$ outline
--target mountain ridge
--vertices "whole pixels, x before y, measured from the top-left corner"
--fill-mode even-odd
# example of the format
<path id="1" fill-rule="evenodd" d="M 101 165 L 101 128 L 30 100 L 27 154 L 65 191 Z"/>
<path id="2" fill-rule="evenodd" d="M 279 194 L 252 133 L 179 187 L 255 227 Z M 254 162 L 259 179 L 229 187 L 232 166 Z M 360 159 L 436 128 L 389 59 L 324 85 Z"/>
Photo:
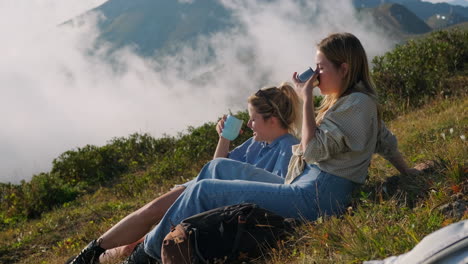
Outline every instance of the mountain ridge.
<path id="1" fill-rule="evenodd" d="M 95 8 L 89 12 L 101 12 L 105 18 L 99 21 L 98 25 L 101 32 L 99 39 L 112 43 L 113 48 L 117 49 L 126 46 L 132 46 L 141 56 L 157 56 L 177 52 L 177 47 L 181 45 L 193 45 L 198 36 L 204 36 L 228 29 L 236 25 L 231 11 L 225 7 L 217 0 L 193 1 L 189 3 L 170 0 L 153 1 L 149 0 L 136 0 L 132 1 L 118 0 L 110 0 Z M 456 11 L 458 15 L 454 21 L 464 22 L 468 14 L 468 7 L 455 7 L 448 4 L 434 4 L 423 2 L 419 0 L 353 0 L 354 6 L 360 11 L 371 13 L 378 25 L 402 42 L 412 35 L 423 34 L 431 31 L 424 18 L 448 13 L 449 7 Z M 453 23 L 439 23 L 432 18 L 430 23 L 438 29 L 453 25 Z"/>
<path id="2" fill-rule="evenodd" d="M 395 3 L 400 4 L 404 6 L 409 10 L 414 13 L 420 18 L 425 21 L 430 17 L 436 14 L 445 14 L 453 12 L 456 12 L 463 16 L 468 18 L 468 7 L 453 5 L 446 3 L 432 3 L 419 0 L 353 0 L 353 3 L 356 8 L 366 8 L 375 7 L 385 3 Z"/>
<path id="3" fill-rule="evenodd" d="M 91 10 L 91 12 L 97 11 L 102 13 L 106 19 L 99 22 L 99 27 L 101 31 L 100 39 L 108 41 L 114 44 L 117 48 L 129 45 L 136 45 L 137 52 L 145 56 L 150 56 L 156 54 L 162 54 L 172 49 L 171 45 L 182 41 L 191 40 L 202 34 L 209 34 L 226 28 L 231 25 L 230 20 L 231 15 L 217 0 L 194 1 L 191 3 L 181 3 L 177 1 L 167 0 L 156 1 L 140 0 L 131 1 L 119 0 L 111 0 Z"/>
<path id="4" fill-rule="evenodd" d="M 405 35 L 414 34 L 423 34 L 431 31 L 431 27 L 429 26 L 422 20 L 404 6 L 399 4 L 393 3 L 386 3 L 374 8 L 364 10 L 371 13 L 375 20 L 378 25 L 383 28 L 392 33 L 401 37 Z"/>

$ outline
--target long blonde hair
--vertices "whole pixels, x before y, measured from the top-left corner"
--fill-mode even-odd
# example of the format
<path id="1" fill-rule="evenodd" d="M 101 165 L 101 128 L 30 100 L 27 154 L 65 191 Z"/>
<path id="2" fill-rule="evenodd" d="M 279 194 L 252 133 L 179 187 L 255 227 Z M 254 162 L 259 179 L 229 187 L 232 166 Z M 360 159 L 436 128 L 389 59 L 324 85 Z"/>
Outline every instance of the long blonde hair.
<path id="1" fill-rule="evenodd" d="M 256 112 L 262 115 L 263 119 L 265 120 L 273 116 L 278 118 L 282 127 L 288 130 L 288 132 L 296 136 L 298 136 L 300 132 L 301 116 L 300 101 L 295 91 L 291 85 L 287 83 L 283 83 L 276 87 L 262 88 L 248 98 L 248 102 L 253 106 Z"/>
<path id="2" fill-rule="evenodd" d="M 370 72 L 366 53 L 359 39 L 352 34 L 348 33 L 336 33 L 330 35 L 322 40 L 317 46 L 317 49 L 324 54 L 327 59 L 332 62 L 335 68 L 339 68 L 344 63 L 348 64 L 348 69 L 342 89 L 336 96 L 328 95 L 325 96 L 318 110 L 316 119 L 318 124 L 321 122 L 327 110 L 331 108 L 338 99 L 343 96 L 355 92 L 361 92 L 366 94 L 372 98 L 376 103 L 379 115 L 380 117 L 380 108 L 377 101 L 377 94 L 373 83 L 370 76 Z"/>

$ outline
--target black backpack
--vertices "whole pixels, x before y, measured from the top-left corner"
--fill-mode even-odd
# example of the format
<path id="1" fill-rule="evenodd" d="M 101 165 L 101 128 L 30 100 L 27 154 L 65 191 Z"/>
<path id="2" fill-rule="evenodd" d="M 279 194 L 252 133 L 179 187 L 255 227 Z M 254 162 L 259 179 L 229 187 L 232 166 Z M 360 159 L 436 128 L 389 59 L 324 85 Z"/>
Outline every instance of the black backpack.
<path id="1" fill-rule="evenodd" d="M 291 233 L 298 222 L 291 218 L 285 218 L 251 203 L 243 203 L 210 210 L 185 219 L 178 225 L 172 228 L 170 233 L 164 238 L 161 256 L 164 264 L 236 263 L 245 262 L 263 255 L 270 249 L 277 247 L 277 242 Z"/>

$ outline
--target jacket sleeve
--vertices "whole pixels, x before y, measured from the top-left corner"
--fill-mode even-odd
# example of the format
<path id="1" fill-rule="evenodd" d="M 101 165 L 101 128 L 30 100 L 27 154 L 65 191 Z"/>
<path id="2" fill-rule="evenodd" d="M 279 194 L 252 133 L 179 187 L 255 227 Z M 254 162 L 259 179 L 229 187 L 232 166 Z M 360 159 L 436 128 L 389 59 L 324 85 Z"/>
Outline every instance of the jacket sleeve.
<path id="1" fill-rule="evenodd" d="M 318 162 L 332 158 L 336 153 L 355 152 L 360 152 L 365 151 L 373 132 L 370 122 L 375 122 L 374 114 L 369 114 L 373 107 L 376 111 L 375 103 L 370 98 L 364 97 L 356 97 L 348 101 L 336 109 L 330 109 L 316 130 L 314 138 L 308 143 L 304 152 L 304 159 L 309 163 Z"/>
<path id="2" fill-rule="evenodd" d="M 398 152 L 397 145 L 397 139 L 394 134 L 389 131 L 385 125 L 385 124 L 382 120 L 381 122 L 377 138 L 377 142 L 375 152 L 383 157 L 388 160 L 389 159 Z"/>

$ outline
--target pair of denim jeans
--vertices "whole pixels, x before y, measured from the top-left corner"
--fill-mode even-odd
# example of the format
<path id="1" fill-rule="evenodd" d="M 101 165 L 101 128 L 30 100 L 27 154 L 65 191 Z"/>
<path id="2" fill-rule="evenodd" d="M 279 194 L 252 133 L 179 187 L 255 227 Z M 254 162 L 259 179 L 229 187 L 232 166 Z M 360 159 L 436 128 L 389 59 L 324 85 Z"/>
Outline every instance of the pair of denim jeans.
<path id="1" fill-rule="evenodd" d="M 211 209 L 246 202 L 255 203 L 261 207 L 283 216 L 307 220 L 311 221 L 322 215 L 332 215 L 342 213 L 345 206 L 349 203 L 352 191 L 357 184 L 343 178 L 321 171 L 316 165 L 308 165 L 302 174 L 290 184 L 284 184 L 284 178 L 249 164 L 229 159 L 219 158 L 208 162 L 195 179 L 185 184 L 186 189 L 168 210 L 161 221 L 146 237 L 144 244 L 146 252 L 154 258 L 160 259 L 162 240 L 170 231 L 170 227 L 176 225 L 186 218 Z"/>

